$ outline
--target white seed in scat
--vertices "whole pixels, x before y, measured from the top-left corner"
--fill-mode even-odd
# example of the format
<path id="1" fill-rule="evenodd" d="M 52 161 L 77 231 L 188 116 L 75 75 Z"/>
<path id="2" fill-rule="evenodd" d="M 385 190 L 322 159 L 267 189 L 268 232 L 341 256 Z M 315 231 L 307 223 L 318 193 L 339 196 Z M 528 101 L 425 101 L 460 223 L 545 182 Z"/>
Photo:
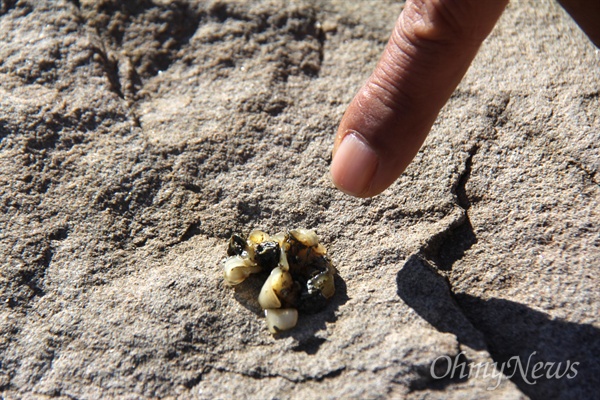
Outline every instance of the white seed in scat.
<path id="1" fill-rule="evenodd" d="M 323 303 L 318 298 L 330 299 L 335 293 L 334 276 L 337 272 L 331 261 L 326 255 L 327 251 L 323 245 L 319 243 L 317 234 L 312 230 L 300 228 L 271 236 L 261 230 L 254 230 L 245 239 L 239 235 L 233 235 L 229 246 L 235 238 L 235 244 L 241 241 L 242 252 L 236 247 L 234 253 L 239 255 L 232 256 L 226 260 L 224 268 L 225 281 L 230 285 L 239 284 L 251 274 L 261 271 L 271 271 L 259 294 L 258 302 L 264 310 L 270 332 L 275 333 L 292 328 L 297 324 L 298 313 L 296 308 L 288 308 L 299 306 L 304 312 L 314 312 L 322 309 Z M 280 249 L 278 262 L 272 257 L 268 262 L 265 258 L 265 248 Z M 301 290 L 306 290 L 305 295 L 301 295 Z M 305 280 L 309 275 L 313 278 Z"/>
<path id="2" fill-rule="evenodd" d="M 318 237 L 315 232 L 316 231 L 301 228 L 293 230 L 290 230 L 290 234 L 297 240 L 302 244 L 307 247 L 312 247 L 318 245 Z"/>
<path id="3" fill-rule="evenodd" d="M 291 274 L 287 271 L 285 271 L 281 268 L 278 267 L 273 270 L 277 272 L 275 273 L 272 272 L 270 275 L 271 281 L 271 286 L 279 298 L 279 294 L 283 291 L 292 287 L 293 283 L 294 283 Z"/>
<path id="4" fill-rule="evenodd" d="M 284 271 L 289 271 L 289 264 L 287 258 L 286 252 L 285 251 L 281 251 L 280 254 L 279 267 Z"/>
<path id="5" fill-rule="evenodd" d="M 273 269 L 271 273 L 263 285 L 260 292 L 258 299 L 259 303 L 263 309 L 280 308 L 281 306 L 281 302 L 275 292 L 274 287 L 277 281 L 279 281 L 283 272 L 279 267 Z"/>
<path id="6" fill-rule="evenodd" d="M 234 256 L 229 258 L 225 261 L 223 269 L 224 273 L 224 278 L 227 284 L 232 285 L 236 285 L 244 281 L 250 274 L 260 272 L 261 268 L 248 259 L 240 256 Z"/>
<path id="7" fill-rule="evenodd" d="M 271 236 L 271 240 L 278 242 L 278 243 L 282 248 L 284 244 L 286 239 L 286 234 L 282 232 L 279 232 L 275 235 Z"/>
<path id="8" fill-rule="evenodd" d="M 293 308 L 288 308 L 284 309 L 265 309 L 265 315 L 267 326 L 270 332 L 274 334 L 282 331 L 291 329 L 296 326 L 298 318 L 298 311 Z"/>
<path id="9" fill-rule="evenodd" d="M 281 308 L 281 301 L 279 295 L 285 290 L 290 288 L 293 284 L 293 280 L 290 273 L 278 267 L 273 269 L 271 273 L 263 285 L 263 286 L 259 295 L 259 303 L 263 309 L 272 308 Z"/>

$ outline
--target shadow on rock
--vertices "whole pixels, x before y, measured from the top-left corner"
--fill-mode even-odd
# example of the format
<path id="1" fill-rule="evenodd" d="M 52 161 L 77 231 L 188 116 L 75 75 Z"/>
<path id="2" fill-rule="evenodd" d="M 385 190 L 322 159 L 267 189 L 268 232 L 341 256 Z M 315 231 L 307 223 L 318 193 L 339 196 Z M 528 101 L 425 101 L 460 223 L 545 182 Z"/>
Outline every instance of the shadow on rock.
<path id="1" fill-rule="evenodd" d="M 335 275 L 335 293 L 322 311 L 312 314 L 304 314 L 300 313 L 298 320 L 297 326 L 291 330 L 282 332 L 276 335 L 275 338 L 282 338 L 293 337 L 298 343 L 292 350 L 299 351 L 309 354 L 316 354 L 326 339 L 315 336 L 317 332 L 326 328 L 326 322 L 335 322 L 337 319 L 336 312 L 340 306 L 348 301 L 346 282 L 339 275 Z M 252 275 L 243 282 L 235 287 L 235 299 L 246 308 L 256 314 L 262 317 L 264 316 L 263 311 L 258 302 L 258 296 L 263 283 L 268 275 L 268 273 Z"/>
<path id="2" fill-rule="evenodd" d="M 437 274 L 429 264 L 415 256 L 411 256 L 397 275 L 398 295 L 421 316 L 439 330 L 455 334 L 462 343 L 481 350 L 481 337 L 499 369 L 517 385 L 522 392 L 533 399 L 554 398 L 595 398 L 600 382 L 600 329 L 588 324 L 578 324 L 552 318 L 548 315 L 516 302 L 502 299 L 483 299 L 465 294 L 452 294 L 444 278 Z"/>
<path id="3" fill-rule="evenodd" d="M 422 253 L 425 258 L 432 261 L 440 270 L 446 271 L 450 271 L 454 263 L 462 258 L 467 250 L 477 243 L 477 238 L 474 232 L 471 222 L 466 211 L 462 216 L 452 223 L 447 229 L 442 231 L 430 238 L 422 250 Z"/>
<path id="4" fill-rule="evenodd" d="M 548 315 L 512 301 L 501 299 L 483 299 L 460 293 L 456 299 L 465 314 L 477 329 L 485 335 L 490 353 L 499 366 L 505 365 L 504 373 L 526 394 L 533 399 L 558 398 L 595 398 L 600 387 L 600 330 L 592 325 L 574 323 L 552 318 Z"/>
<path id="5" fill-rule="evenodd" d="M 335 283 L 336 291 L 333 297 L 332 297 L 323 311 L 313 314 L 300 314 L 297 326 L 292 330 L 280 333 L 276 337 L 280 338 L 293 337 L 298 343 L 292 350 L 304 352 L 308 354 L 316 354 L 321 346 L 326 340 L 326 339 L 315 336 L 317 332 L 326 328 L 326 322 L 335 322 L 337 319 L 336 312 L 340 306 L 348 301 L 347 290 L 345 282 L 339 275 L 335 275 Z"/>
<path id="6" fill-rule="evenodd" d="M 437 273 L 429 263 L 417 255 L 413 255 L 408 259 L 403 267 L 397 274 L 397 293 L 407 305 L 414 309 L 420 316 L 440 331 L 454 334 L 460 342 L 476 350 L 481 350 L 486 348 L 483 336 L 475 330 L 470 322 L 461 311 L 460 306 L 456 303 L 445 279 Z"/>

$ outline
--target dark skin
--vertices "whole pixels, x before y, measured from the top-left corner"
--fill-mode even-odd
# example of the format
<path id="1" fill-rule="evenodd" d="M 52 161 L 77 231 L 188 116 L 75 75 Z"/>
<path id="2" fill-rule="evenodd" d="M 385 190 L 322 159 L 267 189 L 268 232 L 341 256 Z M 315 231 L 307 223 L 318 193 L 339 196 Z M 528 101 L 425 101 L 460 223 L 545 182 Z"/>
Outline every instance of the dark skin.
<path id="1" fill-rule="evenodd" d="M 354 98 L 343 117 L 336 134 L 331 171 L 333 183 L 341 190 L 356 197 L 370 197 L 379 194 L 394 182 L 413 159 L 427 136 L 440 110 L 448 100 L 468 69 L 484 39 L 488 36 L 508 4 L 508 0 L 407 0 L 405 7 L 398 19 L 387 46 L 375 70 Z M 596 46 L 600 47 L 600 2 L 587 0 L 560 0 L 559 2 L 578 24 Z"/>

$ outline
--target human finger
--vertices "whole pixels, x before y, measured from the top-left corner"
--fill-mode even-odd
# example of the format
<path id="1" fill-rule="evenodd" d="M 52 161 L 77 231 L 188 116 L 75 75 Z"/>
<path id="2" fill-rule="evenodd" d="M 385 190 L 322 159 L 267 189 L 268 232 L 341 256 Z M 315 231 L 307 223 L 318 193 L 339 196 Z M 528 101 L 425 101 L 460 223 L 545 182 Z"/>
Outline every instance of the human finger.
<path id="1" fill-rule="evenodd" d="M 343 117 L 336 134 L 331 171 L 332 180 L 337 187 L 348 194 L 360 197 L 369 197 L 379 194 L 395 181 L 414 157 L 422 144 L 441 108 L 446 102 L 466 72 L 482 42 L 491 31 L 509 0 L 408 0 L 398 19 L 389 41 L 375 70 L 354 98 Z"/>

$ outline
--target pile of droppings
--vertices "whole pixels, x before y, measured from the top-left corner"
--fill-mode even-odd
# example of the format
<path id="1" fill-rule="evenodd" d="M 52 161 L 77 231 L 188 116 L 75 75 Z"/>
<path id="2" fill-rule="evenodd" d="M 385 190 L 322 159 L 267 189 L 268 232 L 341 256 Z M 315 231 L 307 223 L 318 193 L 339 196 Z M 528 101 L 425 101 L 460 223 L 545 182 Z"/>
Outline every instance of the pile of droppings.
<path id="1" fill-rule="evenodd" d="M 334 277 L 336 271 L 317 235 L 314 231 L 305 229 L 296 229 L 270 236 L 264 232 L 255 229 L 246 238 L 238 234 L 233 234 L 230 239 L 227 253 L 229 257 L 224 261 L 223 270 L 226 283 L 233 286 L 239 284 L 252 274 L 264 271 L 270 272 L 258 296 L 258 301 L 264 312 L 269 331 L 273 334 L 296 327 L 299 312 L 314 313 L 321 311 L 335 292 Z"/>

